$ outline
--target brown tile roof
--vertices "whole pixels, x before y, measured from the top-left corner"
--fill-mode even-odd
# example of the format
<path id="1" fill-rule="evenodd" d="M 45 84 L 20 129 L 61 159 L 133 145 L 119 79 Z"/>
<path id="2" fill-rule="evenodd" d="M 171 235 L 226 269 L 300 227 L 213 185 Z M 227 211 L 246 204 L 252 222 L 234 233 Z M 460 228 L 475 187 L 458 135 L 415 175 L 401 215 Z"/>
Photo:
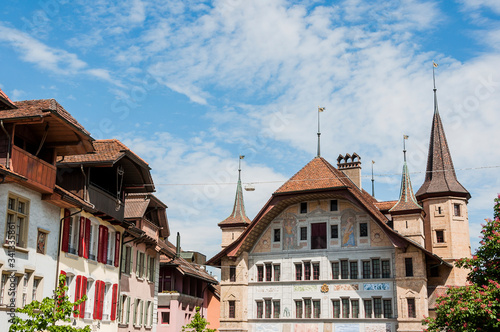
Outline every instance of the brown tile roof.
<path id="1" fill-rule="evenodd" d="M 429 196 L 456 194 L 469 198 L 471 197 L 469 193 L 457 180 L 450 152 L 448 146 L 442 122 L 438 110 L 436 96 L 435 94 L 435 108 L 432 125 L 429 147 L 426 172 L 425 181 L 417 192 L 416 197 L 420 200 Z"/>
<path id="2" fill-rule="evenodd" d="M 0 109 L 12 109 L 17 107 L 14 104 L 6 94 L 0 89 Z"/>
<path id="3" fill-rule="evenodd" d="M 401 213 L 405 211 L 409 211 L 422 210 L 422 207 L 418 203 L 412 189 L 410 178 L 406 161 L 405 160 L 403 167 L 401 185 L 400 193 L 400 197 L 398 202 L 388 211 L 392 213 L 397 212 Z"/>
<path id="4" fill-rule="evenodd" d="M 90 137 L 90 133 L 86 131 L 84 127 L 79 123 L 54 99 L 44 99 L 42 100 L 35 100 L 19 101 L 13 102 L 18 109 L 0 111 L 0 119 L 13 119 L 28 118 L 45 117 L 51 114 L 55 115 L 76 129 Z"/>
<path id="5" fill-rule="evenodd" d="M 53 191 L 61 195 L 63 200 L 68 200 L 74 203 L 83 208 L 94 209 L 94 206 L 90 203 L 84 200 L 78 196 L 63 188 L 58 185 L 55 185 L 55 190 Z"/>
<path id="6" fill-rule="evenodd" d="M 142 218 L 144 215 L 150 203 L 150 199 L 145 196 L 146 195 L 142 195 L 138 197 L 126 197 L 125 201 L 124 219 L 135 218 Z"/>
<path id="7" fill-rule="evenodd" d="M 301 191 L 318 189 L 322 189 L 347 186 L 351 182 L 347 180 L 345 175 L 330 164 L 322 157 L 316 157 L 312 160 L 280 187 L 275 193 L 280 193 Z"/>
<path id="8" fill-rule="evenodd" d="M 103 140 L 95 140 L 93 143 L 95 149 L 95 153 L 86 154 L 69 156 L 64 159 L 64 164 L 68 164 L 75 163 L 79 164 L 84 163 L 108 163 L 112 164 L 119 160 L 127 154 L 135 159 L 146 167 L 149 165 L 145 161 L 134 153 L 125 145 L 117 139 L 107 139 Z"/>
<path id="9" fill-rule="evenodd" d="M 241 178 L 239 174 L 236 193 L 234 206 L 231 215 L 217 225 L 224 227 L 230 225 L 246 225 L 250 224 L 251 220 L 246 215 L 243 197 L 243 193 L 241 183 Z"/>
<path id="10" fill-rule="evenodd" d="M 398 201 L 396 200 L 391 200 L 393 201 L 389 201 L 375 202 L 374 204 L 381 212 L 386 211 L 387 211 L 393 207 Z"/>

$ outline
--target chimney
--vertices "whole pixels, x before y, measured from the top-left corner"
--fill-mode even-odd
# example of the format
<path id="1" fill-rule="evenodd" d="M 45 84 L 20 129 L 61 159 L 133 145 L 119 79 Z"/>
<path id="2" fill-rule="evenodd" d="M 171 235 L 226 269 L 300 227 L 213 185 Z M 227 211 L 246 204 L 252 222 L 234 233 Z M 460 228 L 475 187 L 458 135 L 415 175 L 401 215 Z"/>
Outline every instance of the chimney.
<path id="1" fill-rule="evenodd" d="M 338 163 L 337 162 L 338 169 L 344 173 L 360 190 L 362 189 L 361 182 L 361 163 L 360 158 L 358 154 L 354 152 L 351 156 L 348 152 L 344 157 L 341 153 L 337 159 Z"/>
<path id="2" fill-rule="evenodd" d="M 176 257 L 180 257 L 180 250 L 181 252 L 180 245 L 180 234 L 181 233 L 177 232 L 177 236 L 176 249 Z"/>

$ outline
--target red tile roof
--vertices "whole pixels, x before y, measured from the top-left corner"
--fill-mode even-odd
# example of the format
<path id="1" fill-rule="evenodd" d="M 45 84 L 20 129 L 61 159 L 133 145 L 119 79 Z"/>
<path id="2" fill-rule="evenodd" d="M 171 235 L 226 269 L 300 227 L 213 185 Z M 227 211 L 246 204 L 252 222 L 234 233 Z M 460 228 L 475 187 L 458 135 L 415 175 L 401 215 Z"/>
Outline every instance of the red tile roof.
<path id="1" fill-rule="evenodd" d="M 11 109 L 16 107 L 14 104 L 6 94 L 0 89 L 0 109 Z"/>
<path id="2" fill-rule="evenodd" d="M 64 160 L 64 164 L 68 164 L 75 163 L 79 164 L 82 163 L 108 163 L 112 164 L 119 160 L 127 154 L 135 159 L 147 167 L 149 165 L 145 161 L 134 153 L 126 146 L 123 143 L 116 139 L 106 139 L 104 140 L 97 140 L 93 142 L 95 153 L 84 154 L 80 155 L 67 156 Z"/>
<path id="3" fill-rule="evenodd" d="M 76 121 L 55 99 L 44 99 L 42 100 L 36 100 L 18 101 L 14 103 L 17 109 L 5 110 L 0 111 L 0 119 L 13 119 L 45 117 L 53 114 L 69 124 L 89 137 L 90 135 L 81 124 Z"/>
<path id="4" fill-rule="evenodd" d="M 396 200 L 391 200 L 393 201 L 388 201 L 376 202 L 374 203 L 377 208 L 381 211 L 387 211 L 393 207 L 398 201 Z"/>

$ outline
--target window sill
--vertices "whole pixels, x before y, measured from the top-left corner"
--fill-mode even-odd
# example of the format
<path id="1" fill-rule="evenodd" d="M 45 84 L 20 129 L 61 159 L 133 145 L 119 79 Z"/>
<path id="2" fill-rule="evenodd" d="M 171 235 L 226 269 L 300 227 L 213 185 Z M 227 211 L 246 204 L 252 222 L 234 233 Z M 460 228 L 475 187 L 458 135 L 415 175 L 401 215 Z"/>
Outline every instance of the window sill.
<path id="1" fill-rule="evenodd" d="M 29 249 L 24 248 L 22 247 L 16 246 L 12 246 L 6 243 L 2 245 L 4 246 L 2 247 L 9 249 L 15 249 L 13 250 L 18 251 L 24 253 L 29 253 Z"/>
<path id="2" fill-rule="evenodd" d="M 97 265 L 98 263 L 98 262 L 89 258 L 87 260 L 89 264 Z"/>
<path id="3" fill-rule="evenodd" d="M 113 265 L 109 265 L 107 264 L 105 265 L 106 269 L 112 270 L 116 270 L 114 269 L 118 268 Z"/>
<path id="4" fill-rule="evenodd" d="M 76 260 L 78 260 L 78 258 L 81 257 L 76 254 L 74 254 L 67 252 L 65 252 L 65 257 Z"/>

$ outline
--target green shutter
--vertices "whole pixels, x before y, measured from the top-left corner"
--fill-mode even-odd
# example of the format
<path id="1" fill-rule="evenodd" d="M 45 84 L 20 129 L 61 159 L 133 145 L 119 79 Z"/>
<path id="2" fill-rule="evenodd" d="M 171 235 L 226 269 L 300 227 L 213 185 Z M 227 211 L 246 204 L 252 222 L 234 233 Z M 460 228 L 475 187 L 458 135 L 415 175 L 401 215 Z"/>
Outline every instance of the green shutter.
<path id="1" fill-rule="evenodd" d="M 149 279 L 149 269 L 150 267 L 149 256 L 146 255 L 145 258 L 147 261 L 146 277 L 146 279 L 150 280 Z"/>
<path id="2" fill-rule="evenodd" d="M 126 272 L 126 249 L 128 249 L 124 246 L 122 246 L 121 264 L 121 272 L 124 273 Z"/>
<path id="3" fill-rule="evenodd" d="M 130 311 L 130 298 L 128 295 L 126 298 L 126 319 L 125 324 L 129 325 Z"/>
<path id="4" fill-rule="evenodd" d="M 139 260 L 140 254 L 139 250 L 136 250 L 136 268 L 135 270 L 136 276 L 139 276 Z"/>
<path id="5" fill-rule="evenodd" d="M 129 274 L 131 274 L 133 265 L 133 249 L 132 247 L 128 247 L 129 255 L 128 254 L 129 262 L 128 268 L 126 272 Z"/>
<path id="6" fill-rule="evenodd" d="M 147 265 L 146 258 L 146 254 L 144 253 L 143 252 L 142 268 L 143 268 L 142 272 L 142 277 L 145 278 L 146 274 L 146 263 Z"/>
<path id="7" fill-rule="evenodd" d="M 140 300 L 139 313 L 140 317 L 139 315 L 139 326 L 142 326 L 143 324 L 143 300 Z"/>
<path id="8" fill-rule="evenodd" d="M 123 323 L 122 318 L 122 296 L 120 296 L 122 295 L 118 296 L 118 308 L 117 312 L 118 312 L 117 320 L 119 323 Z"/>
<path id="9" fill-rule="evenodd" d="M 155 274 L 156 270 L 155 272 L 156 263 L 155 258 L 150 259 L 152 260 L 152 271 L 151 282 L 155 282 Z"/>

